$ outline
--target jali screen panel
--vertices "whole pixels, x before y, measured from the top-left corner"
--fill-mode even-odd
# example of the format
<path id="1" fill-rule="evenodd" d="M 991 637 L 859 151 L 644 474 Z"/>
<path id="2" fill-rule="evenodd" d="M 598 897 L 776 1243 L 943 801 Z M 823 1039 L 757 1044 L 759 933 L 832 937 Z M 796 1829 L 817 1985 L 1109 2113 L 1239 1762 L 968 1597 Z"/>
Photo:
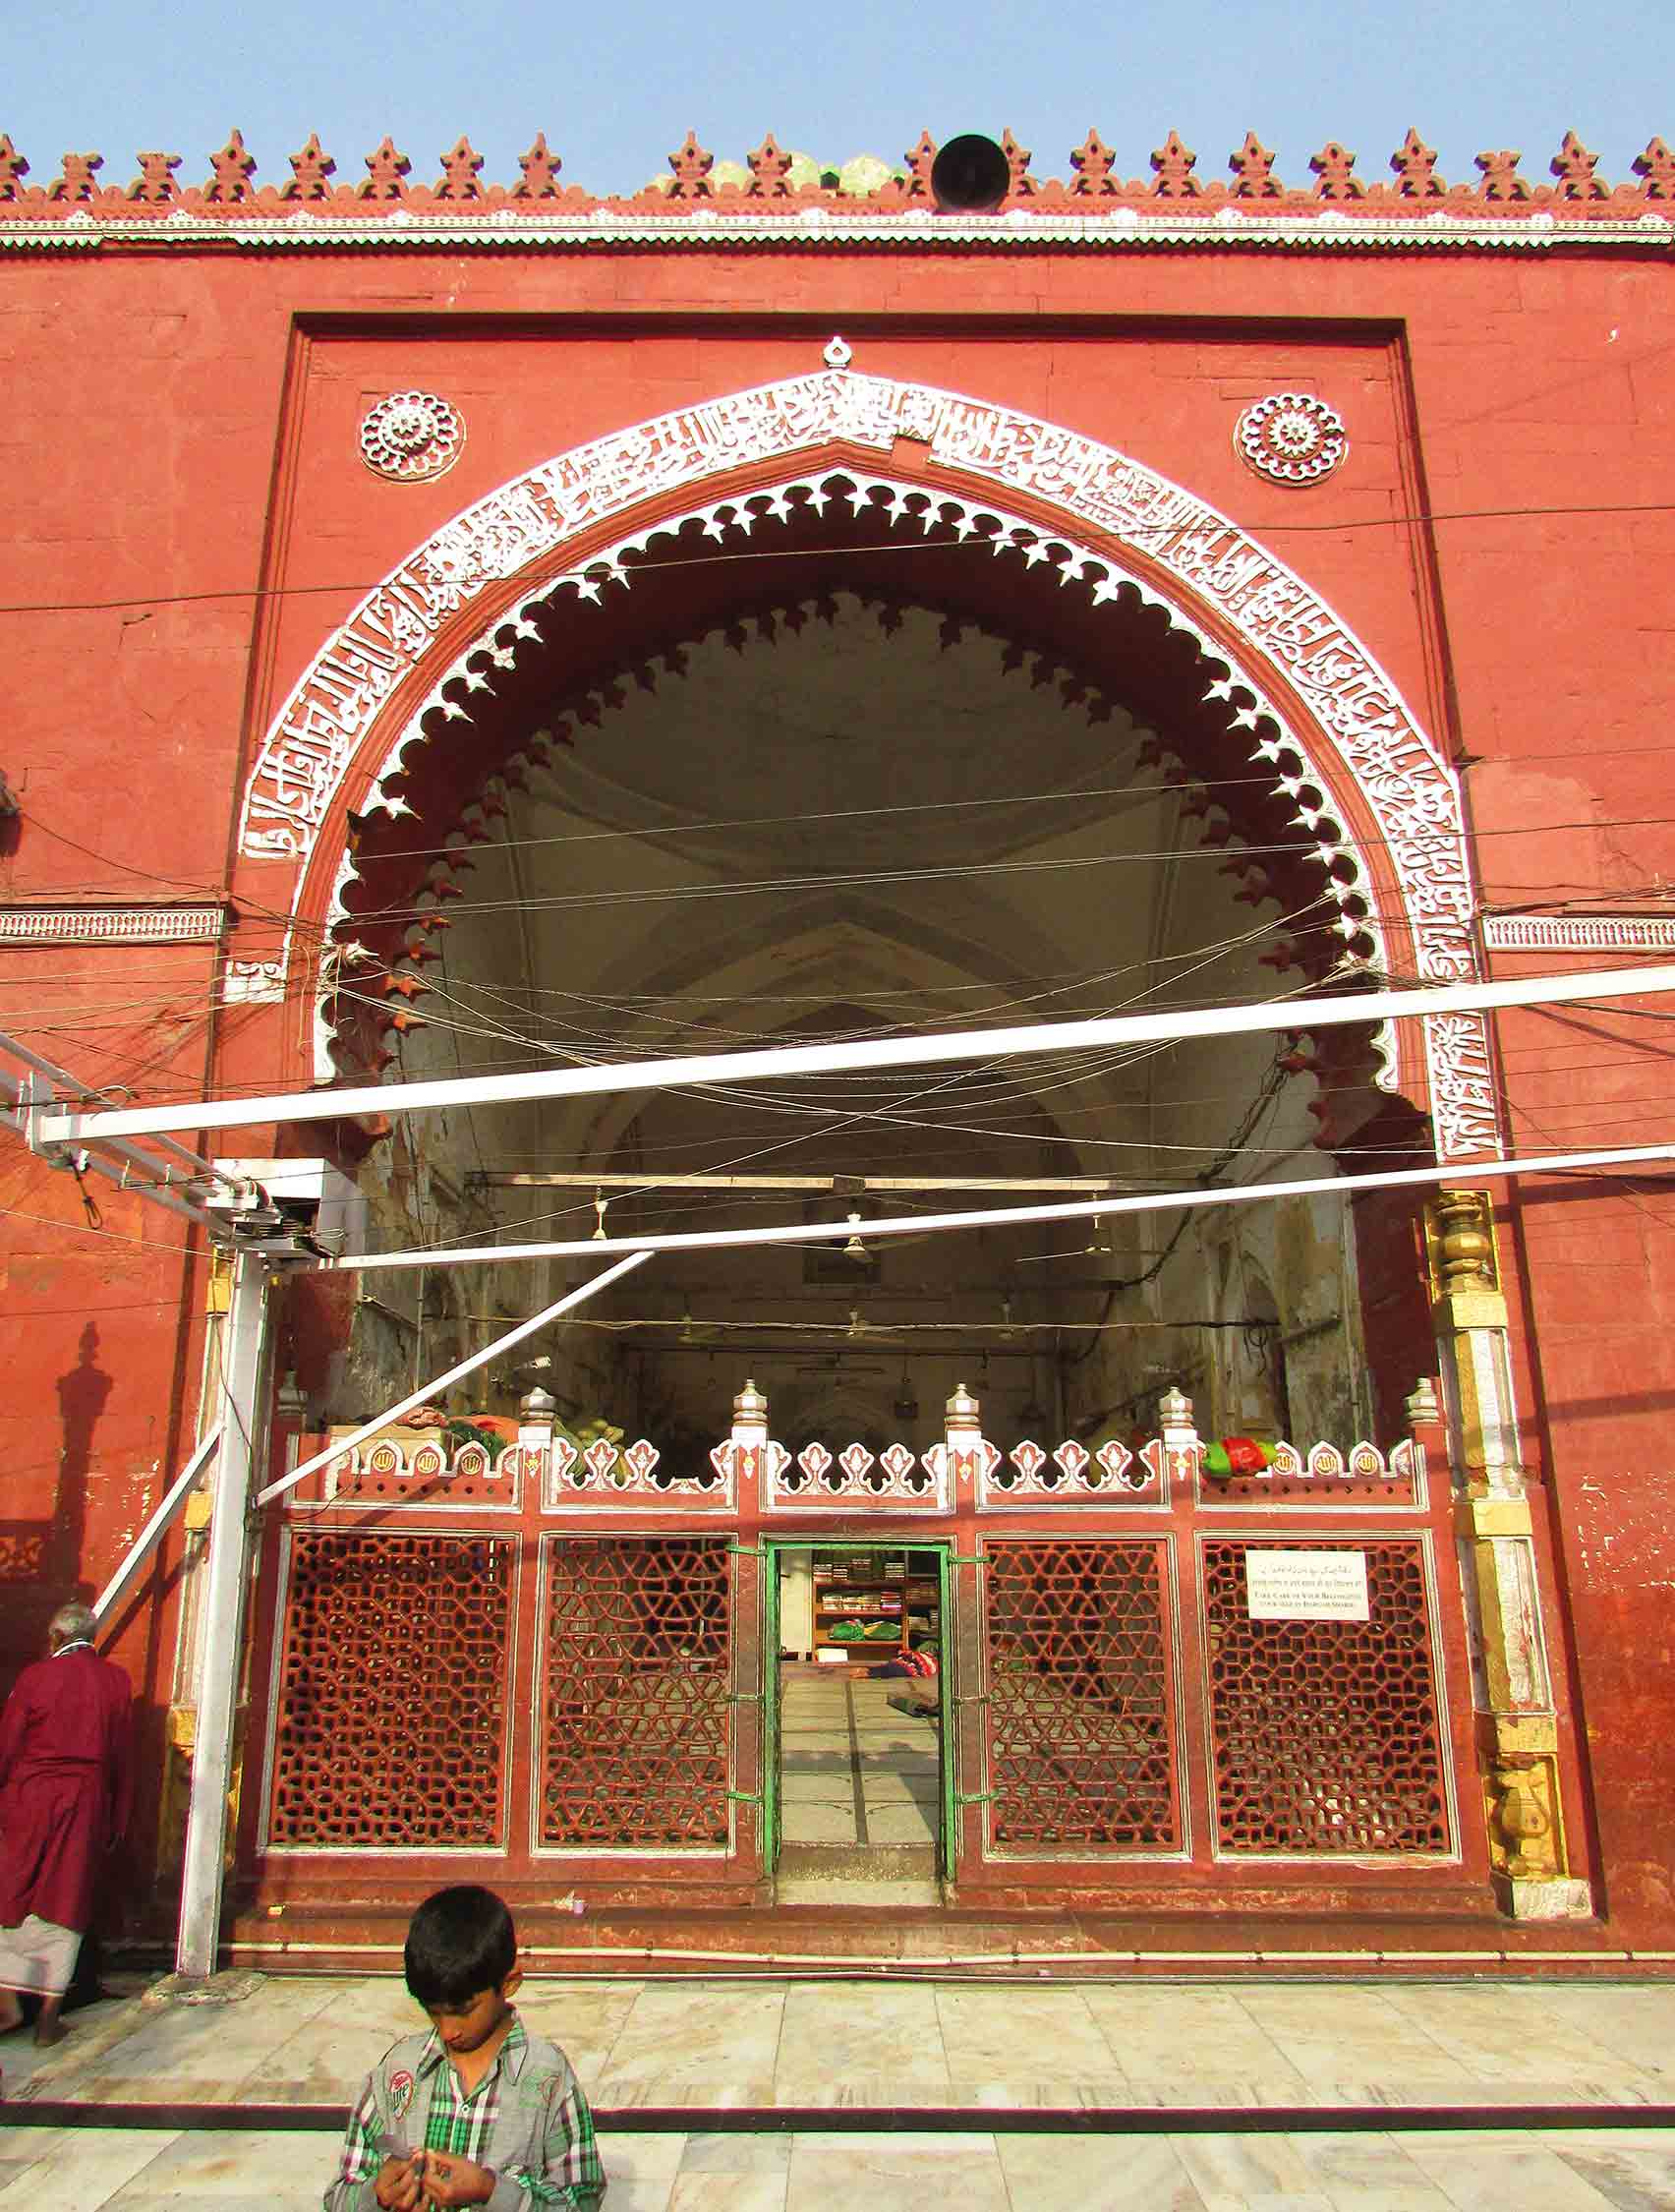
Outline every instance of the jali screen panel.
<path id="1" fill-rule="evenodd" d="M 581 1541 L 549 1539 L 546 1549 L 546 1626 L 539 1839 L 547 1848 L 723 1847 L 727 1840 L 727 1723 L 730 1669 L 727 1539 L 623 1537 Z"/>
<path id="2" fill-rule="evenodd" d="M 276 1699 L 268 1834 L 270 1846 L 380 1849 L 493 1848 L 504 1841 L 507 1695 L 516 1540 L 464 1534 L 367 1534 L 335 1531 L 296 1533 L 292 1543 Z"/>
<path id="3" fill-rule="evenodd" d="M 1452 1844 L 1423 1545 L 1415 1539 L 1309 1547 L 1356 1552 L 1366 1558 L 1367 1621 L 1250 1619 L 1244 1559 L 1261 1546 L 1235 1541 L 1207 1542 L 1202 1549 L 1216 1839 L 1225 1851 L 1300 1854 L 1446 1854 Z"/>
<path id="4" fill-rule="evenodd" d="M 1073 1845 L 1157 1852 L 1179 1848 L 1181 1826 L 1172 1673 L 1167 1547 L 1160 1541 L 996 1541 L 987 1545 L 988 1738 L 993 1840 L 1012 1849 Z"/>

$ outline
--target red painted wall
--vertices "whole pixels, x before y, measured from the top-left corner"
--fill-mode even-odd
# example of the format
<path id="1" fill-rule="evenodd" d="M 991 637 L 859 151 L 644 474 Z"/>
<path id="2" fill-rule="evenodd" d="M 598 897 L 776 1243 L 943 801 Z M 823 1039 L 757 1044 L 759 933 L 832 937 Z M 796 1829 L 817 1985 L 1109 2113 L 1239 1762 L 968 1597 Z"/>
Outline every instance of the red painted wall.
<path id="1" fill-rule="evenodd" d="M 1037 414 L 1123 448 L 1210 500 L 1294 563 L 1369 644 L 1440 744 L 1462 747 L 1485 903 L 1660 902 L 1670 873 L 1667 793 L 1672 412 L 1666 368 L 1675 305 L 1661 261 L 1601 251 L 1311 254 L 1274 249 L 973 255 L 890 249 L 246 253 L 182 245 L 8 256 L 0 291 L 0 467 L 10 492 L 0 569 L 9 703 L 3 767 L 25 809 L 0 873 L 6 902 L 212 897 L 225 888 L 241 783 L 254 743 L 313 651 L 367 587 L 458 509 L 530 464 L 629 422 L 818 366 L 827 336 L 842 330 L 859 369 L 953 388 Z M 1640 1942 L 1674 1934 L 1666 1670 L 1674 1547 L 1661 1451 L 1671 1403 L 1669 1193 L 1655 1181 L 1625 1193 L 1570 1183 L 1524 1194 L 1513 1207 L 1528 1454 L 1547 1475 L 1555 1543 L 1554 1645 L 1587 1721 L 1584 1765 L 1615 1930 Z M 189 1434 L 198 1380 L 197 1275 L 172 1229 L 129 1199 L 101 1197 L 110 1245 L 49 1229 L 81 1214 L 74 1188 L 6 1142 L 6 1530 L 25 1570 L 0 1630 L 9 1665 L 28 1656 L 51 1583 L 97 1587 Z M 303 1035 L 303 1012 L 247 1009 L 203 1029 L 209 951 L 0 949 L 0 1023 L 141 1096 L 271 1077 Z M 1667 1029 L 1623 1023 L 1597 1051 L 1579 1028 L 1522 1015 L 1500 1026 L 1519 1143 L 1630 1139 L 1657 1119 Z M 1350 425 L 1348 463 L 1306 495 L 1257 480 L 1234 453 L 1233 425 L 1249 400 L 1281 388 L 1319 392 Z M 370 401 L 413 385 L 449 397 L 470 426 L 459 466 L 430 485 L 391 486 L 360 466 L 355 434 Z M 167 1697 L 173 1627 L 167 1604 L 139 1612 L 119 1643 L 154 1715 Z M 200 1017 L 163 1036 L 123 1001 L 154 1002 L 162 968 Z M 263 934 L 256 915 L 232 925 L 233 954 Z"/>

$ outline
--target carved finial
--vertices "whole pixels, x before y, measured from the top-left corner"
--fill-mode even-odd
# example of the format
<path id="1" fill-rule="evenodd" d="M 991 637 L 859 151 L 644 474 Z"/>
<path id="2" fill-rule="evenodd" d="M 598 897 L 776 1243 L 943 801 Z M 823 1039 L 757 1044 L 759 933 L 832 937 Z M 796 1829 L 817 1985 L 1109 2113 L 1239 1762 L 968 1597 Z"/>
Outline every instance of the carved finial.
<path id="1" fill-rule="evenodd" d="M 1442 197 L 1445 190 L 1444 183 L 1435 176 L 1436 152 L 1423 143 L 1415 129 L 1410 128 L 1400 148 L 1391 155 L 1389 166 L 1399 179 L 1398 191 L 1405 198 L 1426 200 Z"/>
<path id="2" fill-rule="evenodd" d="M 142 152 L 138 155 L 140 174 L 127 188 L 128 200 L 148 204 L 168 204 L 178 201 L 180 194 L 172 173 L 181 165 L 182 157 L 179 153 Z"/>
<path id="3" fill-rule="evenodd" d="M 463 134 L 452 147 L 440 156 L 443 174 L 434 189 L 436 199 L 452 202 L 472 202 L 483 197 L 478 178 L 484 164 L 484 157 L 476 152 Z"/>
<path id="4" fill-rule="evenodd" d="M 1416 1378 L 1413 1391 L 1404 1399 L 1404 1408 L 1410 1430 L 1421 1426 L 1441 1424 L 1442 1410 L 1434 1381 L 1428 1375 Z"/>
<path id="5" fill-rule="evenodd" d="M 1483 181 L 1479 189 L 1482 199 L 1497 203 L 1529 201 L 1531 194 L 1530 184 L 1518 172 L 1521 154 L 1518 150 L 1503 149 L 1498 151 L 1483 151 L 1474 156 L 1474 163 L 1481 173 Z"/>
<path id="6" fill-rule="evenodd" d="M 1158 1399 L 1158 1417 L 1160 1428 L 1164 1431 L 1191 1428 L 1193 1421 L 1193 1402 L 1173 1383 Z"/>
<path id="7" fill-rule="evenodd" d="M 29 173 L 29 165 L 27 159 L 17 152 L 9 135 L 0 135 L 0 202 L 14 201 L 19 197 L 20 180 Z"/>
<path id="8" fill-rule="evenodd" d="M 1071 190 L 1074 195 L 1086 197 L 1105 197 L 1114 194 L 1118 189 L 1112 178 L 1115 156 L 1093 128 L 1081 146 L 1070 152 L 1069 159 L 1077 174 Z"/>
<path id="9" fill-rule="evenodd" d="M 1566 132 L 1560 151 L 1550 162 L 1550 173 L 1559 180 L 1559 198 L 1569 201 L 1602 200 L 1608 197 L 1606 187 L 1594 176 L 1598 155 L 1587 149 L 1574 129 Z"/>
<path id="10" fill-rule="evenodd" d="M 908 173 L 903 188 L 906 197 L 913 200 L 926 200 L 934 198 L 932 175 L 937 149 L 928 130 L 922 132 L 914 146 L 904 154 Z"/>
<path id="11" fill-rule="evenodd" d="M 823 358 L 827 367 L 838 371 L 845 370 L 853 359 L 852 350 L 840 335 L 835 334 L 825 349 Z"/>
<path id="12" fill-rule="evenodd" d="M 1009 165 L 1008 199 L 1015 200 L 1035 196 L 1038 190 L 1037 182 L 1026 174 L 1032 157 L 1031 151 L 1020 146 L 1010 128 L 1003 131 L 1001 146 Z"/>
<path id="13" fill-rule="evenodd" d="M 788 179 L 792 156 L 780 148 L 771 130 L 757 149 L 747 154 L 747 163 L 751 173 L 752 182 L 748 189 L 750 196 L 762 198 L 787 197 L 791 190 Z"/>
<path id="14" fill-rule="evenodd" d="M 231 133 L 225 146 L 210 157 L 212 179 L 202 188 L 205 201 L 219 204 L 246 203 L 255 197 L 250 180 L 258 165 L 247 149 L 240 131 L 236 127 Z"/>
<path id="15" fill-rule="evenodd" d="M 945 1430 L 950 1433 L 968 1434 L 978 1432 L 980 1425 L 980 1403 L 962 1382 L 956 1382 L 953 1395 L 945 1403 Z"/>
<path id="16" fill-rule="evenodd" d="M 1491 1202 L 1486 1192 L 1464 1189 L 1440 1189 L 1429 1210 L 1432 1227 L 1431 1256 L 1440 1293 L 1450 1295 L 1499 1290 Z"/>
<path id="17" fill-rule="evenodd" d="M 538 1382 L 520 1399 L 518 1408 L 520 1430 L 527 1428 L 539 1428 L 549 1432 L 555 1424 L 556 1399 Z"/>
<path id="18" fill-rule="evenodd" d="M 549 149 L 544 133 L 539 133 L 532 146 L 519 159 L 521 181 L 512 189 L 512 198 L 520 200 L 547 199 L 557 196 L 556 177 L 561 166 L 561 158 Z"/>
<path id="19" fill-rule="evenodd" d="M 373 153 L 364 158 L 369 174 L 367 181 L 357 187 L 358 196 L 371 202 L 388 203 L 406 200 L 408 190 L 405 180 L 411 172 L 411 160 L 394 146 L 392 139 L 386 135 Z"/>
<path id="20" fill-rule="evenodd" d="M 1163 146 L 1150 154 L 1150 162 L 1156 178 L 1152 191 L 1154 197 L 1172 199 L 1197 198 L 1201 195 L 1202 187 L 1192 174 L 1198 157 L 1184 146 L 1176 130 L 1171 130 Z"/>
<path id="21" fill-rule="evenodd" d="M 1636 157 L 1632 164 L 1635 174 L 1644 180 L 1643 188 L 1647 199 L 1675 199 L 1675 155 L 1660 137 L 1653 137 L 1643 154 Z"/>
<path id="22" fill-rule="evenodd" d="M 1324 201 L 1339 202 L 1354 201 L 1364 197 L 1365 186 L 1353 173 L 1357 157 L 1337 142 L 1329 142 L 1319 152 L 1310 157 L 1309 167 L 1316 177 L 1315 197 Z"/>
<path id="23" fill-rule="evenodd" d="M 674 199 L 709 197 L 711 189 L 707 181 L 714 164 L 714 156 L 700 146 L 693 131 L 689 130 L 680 148 L 667 156 L 674 180 L 669 196 Z"/>
<path id="24" fill-rule="evenodd" d="M 67 152 L 62 156 L 60 176 L 48 190 L 48 198 L 53 201 L 71 203 L 85 203 L 95 195 L 94 175 L 103 165 L 103 156 L 96 152 L 78 154 Z"/>
<path id="25" fill-rule="evenodd" d="M 330 190 L 327 180 L 336 173 L 335 160 L 322 150 L 318 134 L 311 134 L 304 147 L 289 157 L 294 177 L 281 188 L 280 199 L 287 201 L 317 202 L 327 199 Z"/>
<path id="26" fill-rule="evenodd" d="M 1275 154 L 1263 146 L 1253 132 L 1249 132 L 1240 148 L 1229 157 L 1229 168 L 1235 179 L 1233 193 L 1236 198 L 1277 198 L 1283 196 L 1284 186 L 1272 175 Z"/>

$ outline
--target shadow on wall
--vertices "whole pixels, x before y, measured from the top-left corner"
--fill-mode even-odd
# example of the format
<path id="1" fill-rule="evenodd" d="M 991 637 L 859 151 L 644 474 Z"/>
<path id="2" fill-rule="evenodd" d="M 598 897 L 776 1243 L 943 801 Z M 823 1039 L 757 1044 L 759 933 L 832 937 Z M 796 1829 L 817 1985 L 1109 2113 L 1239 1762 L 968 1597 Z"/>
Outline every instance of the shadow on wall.
<path id="1" fill-rule="evenodd" d="M 94 1433 L 113 1387 L 113 1378 L 97 1366 L 98 1330 L 90 1320 L 80 1335 L 78 1365 L 56 1380 L 62 1426 L 59 1469 L 52 1524 L 45 1561 L 47 1580 L 60 1590 L 53 1606 L 72 1595 L 91 1595 L 78 1586 L 71 1588 L 82 1562 Z"/>
<path id="2" fill-rule="evenodd" d="M 61 1417 L 59 1459 L 51 1510 L 45 1519 L 0 1520 L 0 1696 L 8 1692 L 22 1666 L 44 1655 L 47 1624 L 56 1608 L 71 1598 L 92 1599 L 94 1589 L 80 1574 L 94 1432 L 113 1387 L 112 1378 L 97 1366 L 98 1330 L 90 1321 L 81 1333 L 78 1364 L 56 1381 Z"/>

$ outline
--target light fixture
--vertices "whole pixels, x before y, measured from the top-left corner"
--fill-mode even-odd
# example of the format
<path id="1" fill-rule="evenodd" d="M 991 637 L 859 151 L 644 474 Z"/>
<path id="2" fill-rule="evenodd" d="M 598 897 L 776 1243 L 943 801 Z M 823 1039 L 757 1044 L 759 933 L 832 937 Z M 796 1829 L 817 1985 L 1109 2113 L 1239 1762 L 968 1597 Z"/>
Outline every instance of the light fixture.
<path id="1" fill-rule="evenodd" d="M 677 1342 L 682 1345 L 691 1345 L 697 1341 L 690 1307 L 683 1310 Z"/>
<path id="2" fill-rule="evenodd" d="M 864 1244 L 860 1233 L 862 1217 L 857 1210 L 849 1210 L 847 1218 L 852 1233 L 842 1248 L 842 1255 L 848 1259 L 863 1262 L 869 1261 L 871 1255 Z"/>
<path id="3" fill-rule="evenodd" d="M 606 1223 L 606 1211 L 608 1201 L 602 1193 L 596 1192 L 594 1202 L 596 1214 L 596 1227 L 591 1241 L 607 1241 Z"/>
<path id="4" fill-rule="evenodd" d="M 909 1383 L 906 1360 L 904 1355 L 899 1389 L 893 1408 L 895 1418 L 904 1423 L 916 1423 L 919 1413 L 919 1402 Z"/>
<path id="5" fill-rule="evenodd" d="M 1008 1295 L 1001 1300 L 1002 1321 L 999 1333 L 1003 1339 L 1009 1340 L 1013 1336 L 1011 1300 Z"/>

